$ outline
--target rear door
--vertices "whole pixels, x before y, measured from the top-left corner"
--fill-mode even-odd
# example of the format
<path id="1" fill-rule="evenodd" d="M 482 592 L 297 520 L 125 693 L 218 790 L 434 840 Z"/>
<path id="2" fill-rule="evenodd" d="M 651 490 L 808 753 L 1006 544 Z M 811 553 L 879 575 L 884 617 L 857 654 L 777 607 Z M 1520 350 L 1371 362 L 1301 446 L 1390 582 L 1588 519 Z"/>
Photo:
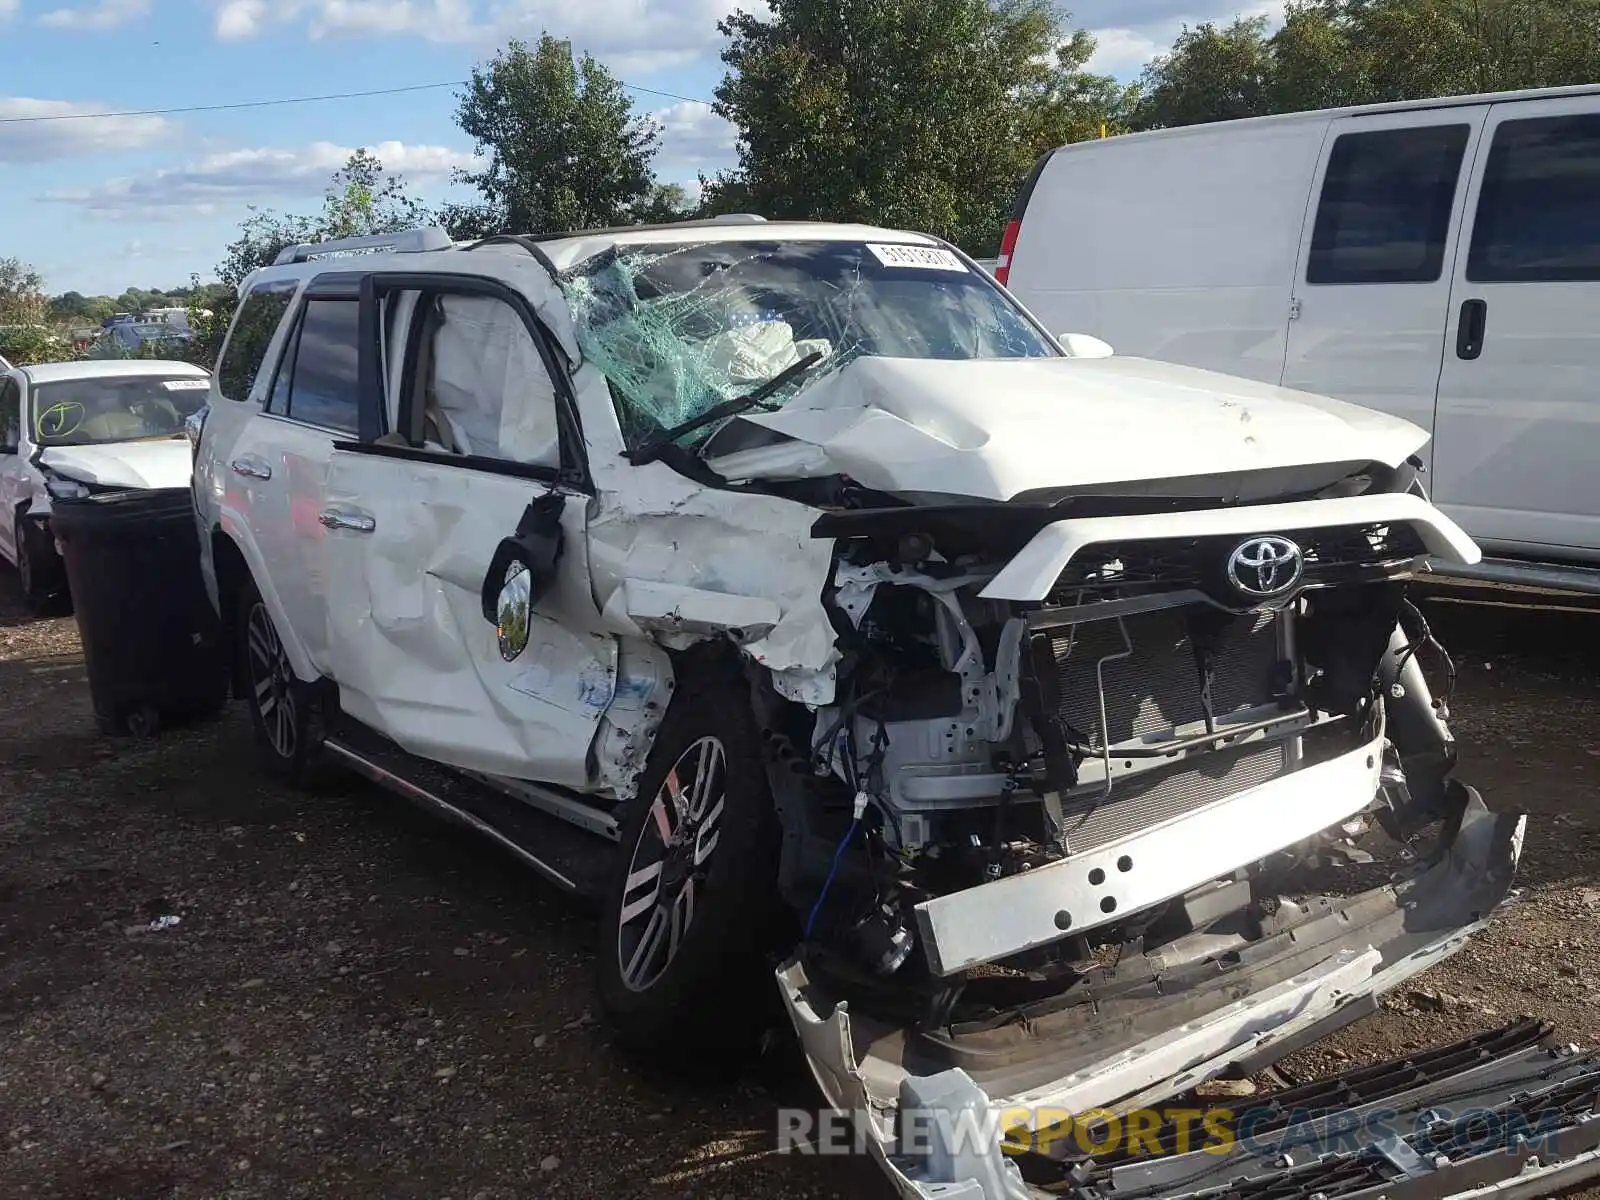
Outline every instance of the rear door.
<path id="1" fill-rule="evenodd" d="M 1505 551 L 1600 560 L 1600 96 L 1496 104 L 1489 112 L 1478 170 L 1467 198 L 1468 231 L 1456 264 L 1449 333 L 1439 391 L 1433 498 L 1473 534 Z"/>
<path id="2" fill-rule="evenodd" d="M 1340 119 L 1329 126 L 1313 195 L 1315 206 L 1303 234 L 1290 317 L 1282 384 L 1340 398 L 1410 420 L 1431 433 L 1450 302 L 1450 274 L 1463 200 L 1462 165 L 1471 163 L 1486 110 L 1480 106 L 1379 114 Z"/>
<path id="3" fill-rule="evenodd" d="M 600 633 L 586 555 L 587 477 L 570 389 L 543 331 L 521 299 L 491 281 L 456 276 L 376 276 L 364 304 L 375 308 L 387 297 L 406 297 L 394 310 L 409 313 L 395 396 L 393 433 L 340 444 L 332 455 L 319 520 L 327 529 L 332 670 L 345 712 L 417 755 L 464 769 L 583 788 L 589 781 L 589 748 L 616 684 L 615 640 Z M 525 649 L 508 658 L 483 610 L 484 587 L 498 546 L 522 525 L 551 514 L 561 527 L 562 547 L 551 584 L 532 605 Z M 370 377 L 380 375 L 377 346 L 362 342 Z M 377 406 L 383 399 L 368 387 L 364 402 Z"/>
<path id="4" fill-rule="evenodd" d="M 246 522 L 283 618 L 278 627 L 288 632 L 287 642 L 304 653 L 311 677 L 328 672 L 326 532 L 319 521 L 319 505 L 334 441 L 358 436 L 356 350 L 359 303 L 356 280 L 346 275 L 313 280 L 303 292 L 290 319 L 280 355 L 252 396 L 260 406 L 230 449 L 227 470 L 230 507 L 248 515 Z"/>

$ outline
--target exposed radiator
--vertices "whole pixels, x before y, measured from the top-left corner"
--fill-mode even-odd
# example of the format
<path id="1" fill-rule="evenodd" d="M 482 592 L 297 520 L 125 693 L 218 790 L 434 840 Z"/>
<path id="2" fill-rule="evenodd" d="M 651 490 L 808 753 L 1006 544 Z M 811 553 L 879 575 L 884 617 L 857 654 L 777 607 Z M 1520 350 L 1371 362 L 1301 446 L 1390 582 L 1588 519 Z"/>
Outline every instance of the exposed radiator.
<path id="1" fill-rule="evenodd" d="M 1054 639 L 1062 720 L 1091 746 L 1102 748 L 1106 732 L 1112 745 L 1161 734 L 1205 718 L 1200 676 L 1183 608 L 1172 608 L 1125 618 L 1081 624 Z M 1198 755 L 1115 781 L 1108 794 L 1100 781 L 1062 799 L 1066 836 L 1073 851 L 1092 848 L 1271 779 L 1289 766 L 1283 743 L 1232 748 Z M 1237 709 L 1271 702 L 1278 651 L 1273 614 L 1250 614 L 1239 617 L 1222 631 L 1213 655 L 1212 710 L 1220 718 Z M 1099 692 L 1104 685 L 1105 727 L 1103 732 Z"/>

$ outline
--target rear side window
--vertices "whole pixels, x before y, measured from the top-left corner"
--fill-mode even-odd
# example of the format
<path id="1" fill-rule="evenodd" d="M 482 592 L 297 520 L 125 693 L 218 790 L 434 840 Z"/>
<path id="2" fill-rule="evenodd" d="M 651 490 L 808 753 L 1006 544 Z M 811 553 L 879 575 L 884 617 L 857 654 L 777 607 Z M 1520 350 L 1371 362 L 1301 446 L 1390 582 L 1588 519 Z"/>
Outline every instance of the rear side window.
<path id="1" fill-rule="evenodd" d="M 1476 282 L 1600 281 L 1600 113 L 1503 122 L 1495 133 L 1484 174 L 1468 257 L 1467 279 Z"/>
<path id="2" fill-rule="evenodd" d="M 1317 211 L 1306 279 L 1309 284 L 1399 283 L 1436 281 L 1441 275 L 1455 189 L 1470 128 L 1463 124 L 1351 133 L 1337 137 L 1330 156 Z"/>
<path id="3" fill-rule="evenodd" d="M 272 338 L 297 288 L 293 280 L 257 285 L 246 294 L 242 301 L 217 371 L 219 393 L 225 398 L 237 401 L 247 400 Z"/>
<path id="4" fill-rule="evenodd" d="M 359 302 L 353 298 L 313 298 L 306 302 L 294 339 L 294 344 L 275 383 L 272 408 L 291 419 L 353 436 L 359 429 L 359 401 L 357 363 Z"/>

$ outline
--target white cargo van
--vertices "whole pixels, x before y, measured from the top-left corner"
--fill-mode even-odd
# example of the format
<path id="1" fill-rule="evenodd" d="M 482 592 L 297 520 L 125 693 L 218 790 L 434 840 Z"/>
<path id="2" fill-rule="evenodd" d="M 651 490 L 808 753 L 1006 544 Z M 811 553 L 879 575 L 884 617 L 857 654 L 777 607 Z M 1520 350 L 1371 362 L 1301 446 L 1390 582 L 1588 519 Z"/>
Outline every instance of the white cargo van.
<path id="1" fill-rule="evenodd" d="M 995 273 L 1053 330 L 1098 336 L 1125 353 L 1204 367 L 1331 395 L 1410 419 L 1434 433 L 1425 457 L 1432 498 L 1483 545 L 1491 557 L 1466 571 L 1478 579 L 1600 592 L 1600 85 L 1292 114 L 1129 135 L 1065 146 L 1042 159 L 1022 189 Z"/>

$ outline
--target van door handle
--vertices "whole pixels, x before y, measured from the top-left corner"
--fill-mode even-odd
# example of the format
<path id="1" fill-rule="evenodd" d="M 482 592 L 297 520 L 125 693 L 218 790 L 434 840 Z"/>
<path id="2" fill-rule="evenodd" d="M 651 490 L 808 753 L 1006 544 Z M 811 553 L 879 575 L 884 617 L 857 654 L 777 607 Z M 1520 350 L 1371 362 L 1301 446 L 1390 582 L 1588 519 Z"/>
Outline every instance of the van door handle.
<path id="1" fill-rule="evenodd" d="M 354 532 L 369 533 L 374 531 L 376 526 L 375 518 L 370 514 L 360 510 L 331 507 L 322 511 L 319 515 L 319 522 L 329 529 L 341 529 Z"/>
<path id="2" fill-rule="evenodd" d="M 243 456 L 232 461 L 230 467 L 234 473 L 243 476 L 264 480 L 270 480 L 272 476 L 272 471 L 269 465 L 255 456 Z"/>
<path id="3" fill-rule="evenodd" d="M 1485 336 L 1487 307 L 1483 299 L 1467 299 L 1461 306 L 1456 347 L 1458 358 L 1465 360 L 1477 359 L 1482 350 Z"/>

